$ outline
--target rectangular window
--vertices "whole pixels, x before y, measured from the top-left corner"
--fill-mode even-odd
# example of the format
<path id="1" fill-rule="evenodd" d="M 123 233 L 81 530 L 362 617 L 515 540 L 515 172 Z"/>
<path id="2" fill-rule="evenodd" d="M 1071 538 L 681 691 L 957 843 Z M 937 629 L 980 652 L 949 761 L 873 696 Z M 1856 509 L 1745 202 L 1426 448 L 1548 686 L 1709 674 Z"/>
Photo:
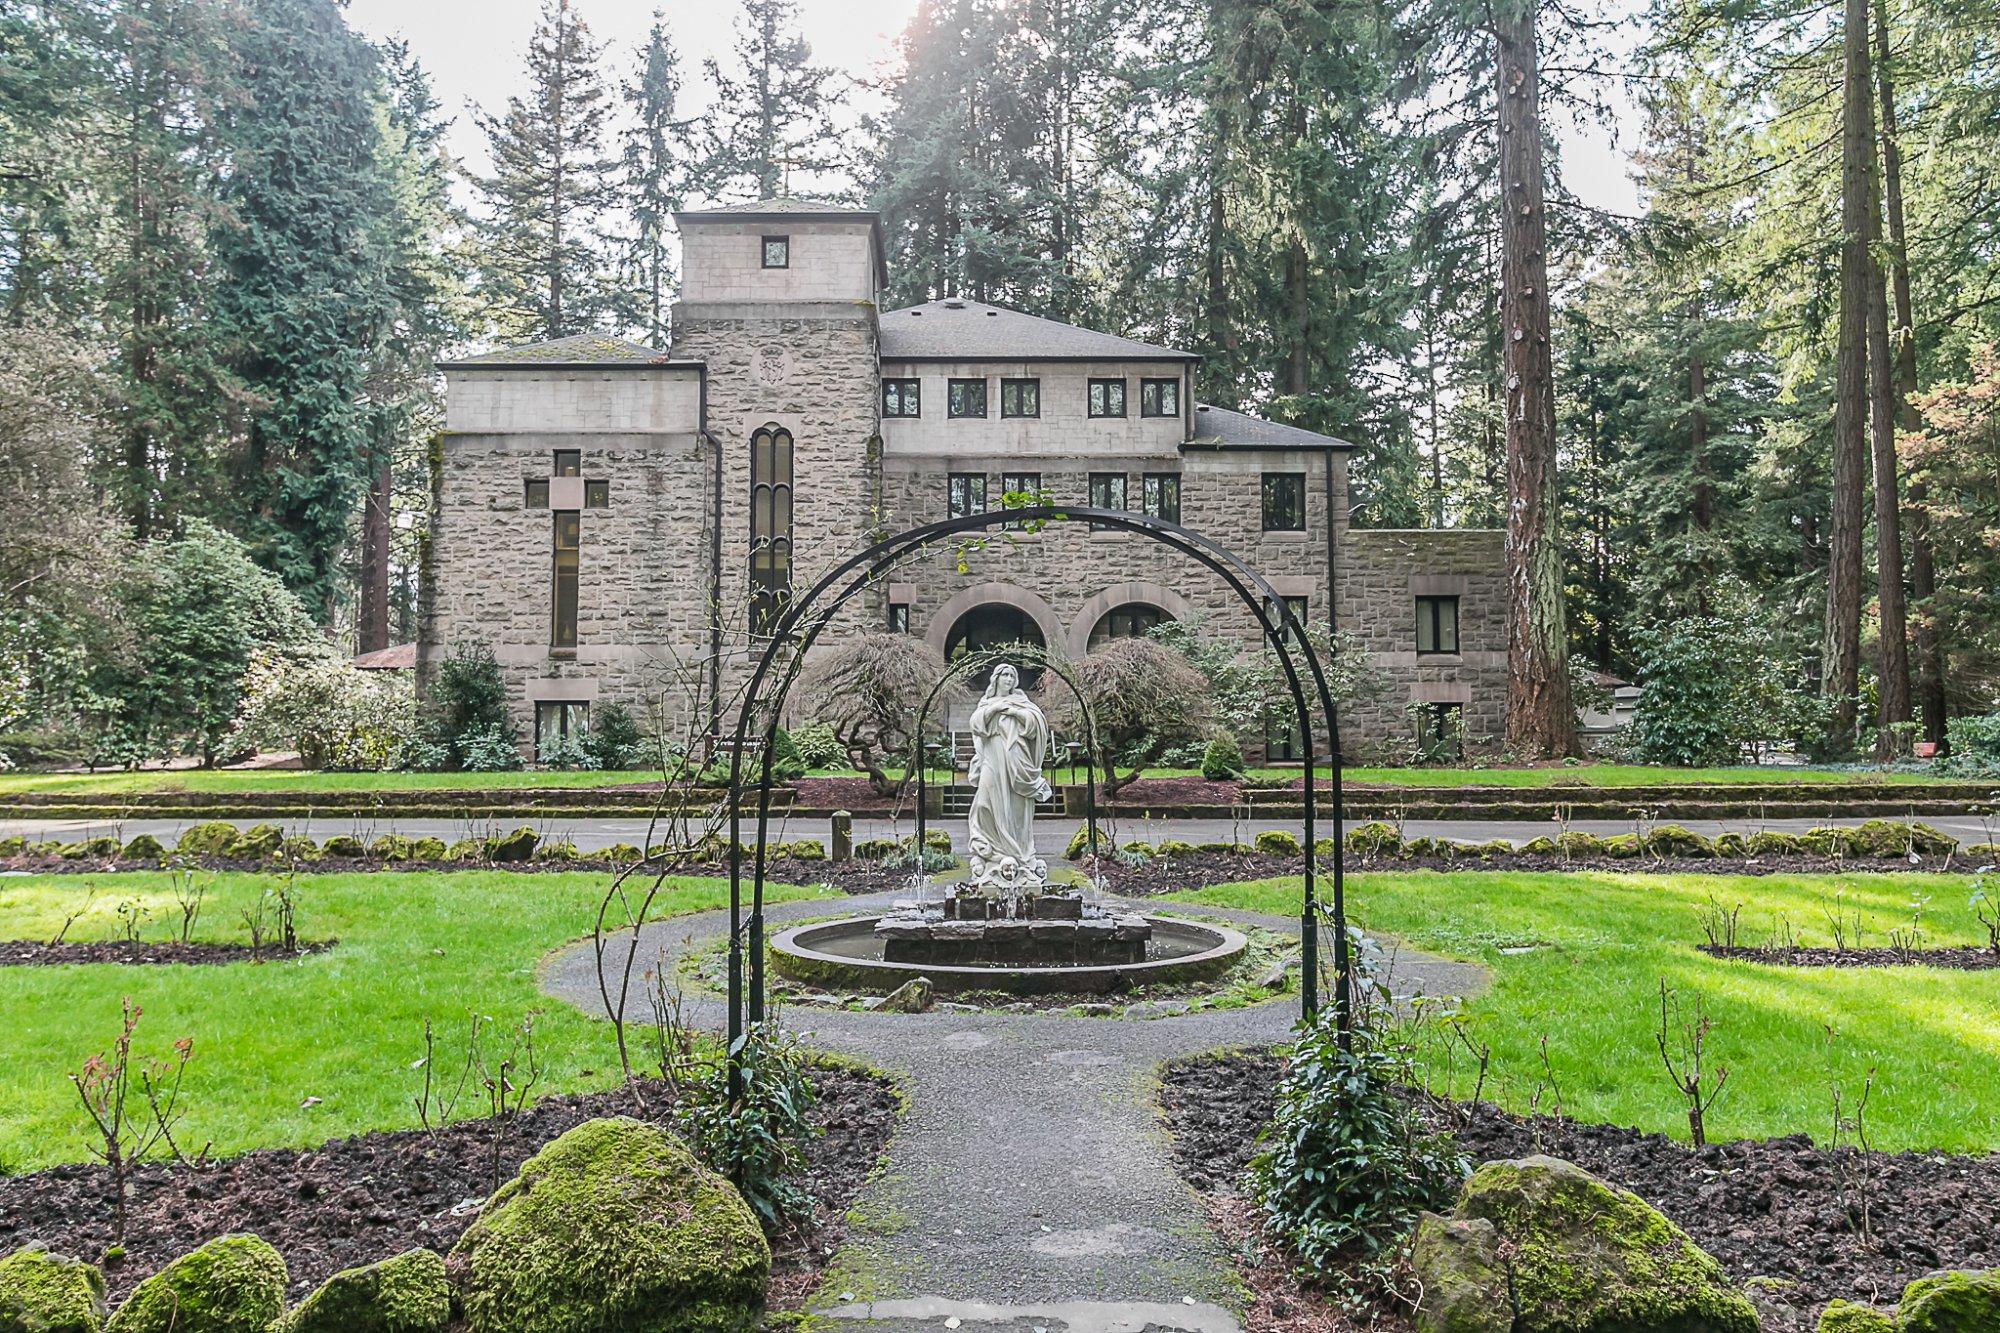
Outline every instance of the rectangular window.
<path id="1" fill-rule="evenodd" d="M 983 378 L 950 378 L 948 382 L 947 410 L 949 418 L 983 418 L 988 415 L 987 402 L 987 381 Z"/>
<path id="2" fill-rule="evenodd" d="M 1296 723 L 1286 718 L 1267 718 L 1265 725 L 1265 762 L 1270 763 L 1297 762 L 1303 757 L 1303 735 Z"/>
<path id="3" fill-rule="evenodd" d="M 789 236 L 763 236 L 761 244 L 762 267 L 766 269 L 785 269 L 789 267 Z"/>
<path id="4" fill-rule="evenodd" d="M 550 487 L 548 478 L 532 478 L 525 480 L 524 497 L 524 507 L 528 509 L 545 509 L 549 507 Z"/>
<path id="5" fill-rule="evenodd" d="M 987 479 L 984 473 L 950 473 L 948 477 L 948 518 L 959 518 L 983 512 L 987 509 L 986 495 Z"/>
<path id="6" fill-rule="evenodd" d="M 1419 761 L 1432 763 L 1463 759 L 1464 745 L 1463 705 L 1454 701 L 1415 705 Z"/>
<path id="7" fill-rule="evenodd" d="M 1264 531 L 1305 531 L 1305 479 L 1303 473 L 1267 473 L 1262 475 L 1262 527 Z"/>
<path id="8" fill-rule="evenodd" d="M 913 378 L 883 380 L 883 416 L 887 418 L 916 418 L 920 416 L 920 380 Z"/>
<path id="9" fill-rule="evenodd" d="M 1126 416 L 1126 382 L 1122 379 L 1093 379 L 1088 380 L 1087 397 L 1087 415 L 1092 418 L 1121 418 Z"/>
<path id="10" fill-rule="evenodd" d="M 553 456 L 554 463 L 553 474 L 558 477 L 576 477 L 581 475 L 581 453 L 577 450 L 556 450 Z"/>
<path id="11" fill-rule="evenodd" d="M 1179 524 L 1181 520 L 1181 474 L 1149 472 L 1143 475 L 1142 489 L 1143 512 L 1148 516 Z"/>
<path id="12" fill-rule="evenodd" d="M 1172 378 L 1149 378 L 1141 380 L 1141 417 L 1176 417 L 1180 415 L 1179 396 L 1180 380 Z"/>
<path id="13" fill-rule="evenodd" d="M 538 757 L 560 743 L 579 741 L 588 729 L 588 702 L 537 701 L 535 705 L 535 746 Z"/>
<path id="14" fill-rule="evenodd" d="M 898 634 L 909 634 L 910 608 L 907 603 L 892 603 L 888 609 L 888 632 Z"/>
<path id="15" fill-rule="evenodd" d="M 1003 507 L 1023 507 L 1041 504 L 1041 474 L 1037 472 L 1011 472 L 1002 474 L 1001 485 Z M 1021 526 L 1018 522 L 1010 522 L 1006 527 L 1017 528 Z"/>
<path id="16" fill-rule="evenodd" d="M 1001 379 L 1001 414 L 1003 418 L 1020 417 L 1039 418 L 1039 379 Z"/>
<path id="17" fill-rule="evenodd" d="M 580 547 L 580 515 L 575 511 L 557 511 L 553 517 L 553 581 L 551 646 L 557 648 L 575 648 L 578 641 L 578 582 Z"/>
<path id="18" fill-rule="evenodd" d="M 1304 596 L 1285 595 L 1281 599 L 1293 621 L 1303 630 L 1309 622 L 1308 612 L 1309 608 L 1308 598 Z"/>
<path id="19" fill-rule="evenodd" d="M 1127 477 L 1122 473 L 1104 473 L 1094 472 L 1089 475 L 1089 495 L 1091 508 L 1123 511 L 1126 507 Z M 1108 526 L 1103 524 L 1092 524 L 1093 530 L 1103 530 Z"/>
<path id="20" fill-rule="evenodd" d="M 1417 622 L 1417 652 L 1419 656 L 1459 654 L 1459 597 L 1455 596 L 1420 596 L 1415 599 Z"/>
<path id="21" fill-rule="evenodd" d="M 609 480 L 587 480 L 584 489 L 584 504 L 586 509 L 601 509 L 608 508 L 609 500 Z"/>

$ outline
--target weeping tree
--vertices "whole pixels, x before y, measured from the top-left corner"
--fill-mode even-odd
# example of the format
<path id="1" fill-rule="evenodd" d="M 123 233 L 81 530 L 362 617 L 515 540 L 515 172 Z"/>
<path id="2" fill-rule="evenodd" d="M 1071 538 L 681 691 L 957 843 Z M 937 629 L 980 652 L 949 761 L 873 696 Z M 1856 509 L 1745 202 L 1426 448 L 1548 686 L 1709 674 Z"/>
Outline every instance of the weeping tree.
<path id="1" fill-rule="evenodd" d="M 1097 748 L 1093 759 L 1104 772 L 1106 796 L 1122 790 L 1170 747 L 1206 740 L 1213 726 L 1207 678 L 1179 652 L 1149 638 L 1115 639 L 1087 656 L 1074 669 L 1076 684 L 1090 710 Z M 1083 734 L 1086 727 L 1073 695 L 1060 691 L 1047 701 L 1052 721 L 1059 730 Z"/>
<path id="2" fill-rule="evenodd" d="M 941 657 L 922 640 L 898 633 L 865 634 L 832 648 L 809 662 L 802 684 L 804 707 L 815 720 L 829 726 L 854 767 L 864 772 L 876 794 L 895 795 L 910 780 L 907 769 L 901 778 L 891 778 L 886 770 L 892 761 L 907 758 L 915 741 L 920 709 L 947 669 Z"/>

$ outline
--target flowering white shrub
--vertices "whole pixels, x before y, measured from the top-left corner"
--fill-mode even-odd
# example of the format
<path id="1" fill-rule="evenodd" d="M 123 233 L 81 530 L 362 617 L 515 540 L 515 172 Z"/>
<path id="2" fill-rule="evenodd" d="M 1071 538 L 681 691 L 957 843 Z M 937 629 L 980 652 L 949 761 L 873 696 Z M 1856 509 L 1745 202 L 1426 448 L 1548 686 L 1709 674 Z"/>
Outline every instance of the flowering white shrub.
<path id="1" fill-rule="evenodd" d="M 238 754 L 256 750 L 297 750 L 306 769 L 369 771 L 401 767 L 416 737 L 416 712 L 412 682 L 404 672 L 361 670 L 331 653 L 306 655 L 261 652 L 254 656 L 244 677 L 234 747 Z"/>

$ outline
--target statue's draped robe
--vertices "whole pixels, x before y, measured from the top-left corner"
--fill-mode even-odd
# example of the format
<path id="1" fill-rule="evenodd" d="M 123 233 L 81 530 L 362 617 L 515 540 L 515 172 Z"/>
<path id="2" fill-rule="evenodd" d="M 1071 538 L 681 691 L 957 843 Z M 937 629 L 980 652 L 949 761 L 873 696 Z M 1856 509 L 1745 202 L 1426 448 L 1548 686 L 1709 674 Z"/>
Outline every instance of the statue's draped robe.
<path id="1" fill-rule="evenodd" d="M 1037 862 L 1033 846 L 1034 808 L 1050 737 L 1044 714 L 1019 690 L 980 701 L 970 719 L 975 748 L 971 776 L 975 789 L 969 816 L 970 851 L 975 860 L 995 867 L 1005 859 L 1012 859 L 1017 873 Z"/>

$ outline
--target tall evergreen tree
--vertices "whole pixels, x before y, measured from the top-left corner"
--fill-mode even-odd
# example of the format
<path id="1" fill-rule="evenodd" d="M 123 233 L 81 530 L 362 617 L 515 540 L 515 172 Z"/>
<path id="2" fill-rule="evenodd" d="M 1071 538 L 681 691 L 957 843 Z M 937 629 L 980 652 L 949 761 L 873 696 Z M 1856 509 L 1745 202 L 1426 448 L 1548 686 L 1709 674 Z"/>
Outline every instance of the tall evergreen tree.
<path id="1" fill-rule="evenodd" d="M 614 200 L 616 160 L 605 151 L 610 99 L 598 64 L 602 50 L 568 0 L 546 0 L 526 54 L 527 93 L 510 98 L 503 114 L 478 116 L 493 158 L 493 174 L 475 182 L 489 213 L 481 225 L 479 289 L 497 333 L 505 339 L 554 338 L 589 329 L 612 312 L 610 240 L 604 233 L 605 211 Z"/>
<path id="2" fill-rule="evenodd" d="M 704 66 L 715 97 L 706 123 L 707 150 L 700 170 L 705 192 L 717 198 L 770 198 L 793 193 L 828 192 L 848 169 L 847 152 L 834 118 L 845 98 L 833 69 L 812 63 L 810 46 L 798 29 L 796 0 L 744 0 L 736 25 L 732 65 L 727 70 L 711 57 Z"/>
<path id="3" fill-rule="evenodd" d="M 622 198 L 632 217 L 622 263 L 631 307 L 624 322 L 653 346 L 666 347 L 669 339 L 668 311 L 675 280 L 670 241 L 674 213 L 683 207 L 693 165 L 693 120 L 678 116 L 680 89 L 679 59 L 661 13 L 656 11 L 633 78 L 623 90 L 630 122 L 623 155 Z"/>

